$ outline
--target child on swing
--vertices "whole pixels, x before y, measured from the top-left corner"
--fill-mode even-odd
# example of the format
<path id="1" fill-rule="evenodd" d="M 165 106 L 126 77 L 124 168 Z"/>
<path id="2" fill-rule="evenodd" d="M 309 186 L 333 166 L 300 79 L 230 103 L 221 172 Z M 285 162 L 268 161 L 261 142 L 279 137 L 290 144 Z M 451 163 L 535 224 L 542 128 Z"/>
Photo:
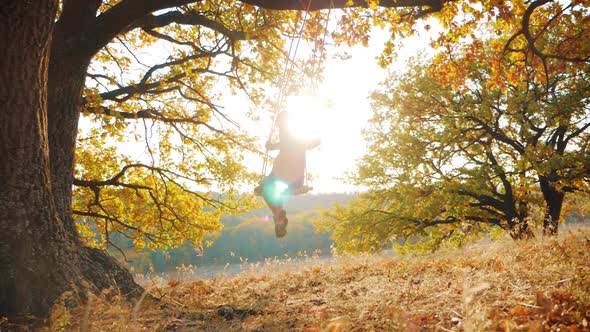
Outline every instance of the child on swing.
<path id="1" fill-rule="evenodd" d="M 279 154 L 274 161 L 272 171 L 264 181 L 262 185 L 262 196 L 272 212 L 275 226 L 275 233 L 278 238 L 285 236 L 288 221 L 283 202 L 284 197 L 282 191 L 288 194 L 292 194 L 303 189 L 304 183 L 306 160 L 305 154 L 307 150 L 317 147 L 320 143 L 319 139 L 309 140 L 302 140 L 296 137 L 289 131 L 288 124 L 288 111 L 283 111 L 277 115 L 277 123 L 279 134 L 279 142 L 273 143 L 269 140 L 266 145 L 267 150 L 279 150 Z"/>

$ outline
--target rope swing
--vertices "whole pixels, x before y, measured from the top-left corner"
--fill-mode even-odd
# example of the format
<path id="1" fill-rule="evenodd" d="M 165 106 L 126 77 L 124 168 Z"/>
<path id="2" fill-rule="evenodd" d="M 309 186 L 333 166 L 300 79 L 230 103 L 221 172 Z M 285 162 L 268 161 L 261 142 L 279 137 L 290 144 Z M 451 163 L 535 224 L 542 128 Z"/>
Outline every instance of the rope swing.
<path id="1" fill-rule="evenodd" d="M 288 59 L 285 65 L 279 84 L 279 89 L 274 111 L 273 118 L 267 142 L 272 139 L 275 129 L 277 120 L 281 107 L 285 101 L 286 97 L 286 89 L 289 75 L 295 64 L 295 61 L 305 27 L 311 15 L 309 10 L 312 0 L 308 0 L 306 12 L 300 27 L 297 29 L 299 25 L 299 15 L 295 24 L 296 33 L 291 39 L 288 54 Z M 321 62 L 324 56 L 325 49 L 324 45 L 327 34 L 327 27 L 331 14 L 332 6 L 330 6 L 323 28 L 323 34 L 322 45 L 319 56 L 319 60 L 314 62 L 313 73 L 319 71 Z M 265 152 L 261 174 L 261 184 L 265 180 L 269 162 L 269 149 L 267 145 Z M 315 74 L 312 78 L 311 88 L 314 95 L 318 89 L 317 77 Z M 311 57 L 317 60 L 317 54 L 318 46 L 317 43 Z M 307 176 L 304 176 L 304 188 L 310 188 L 306 186 Z M 308 189 L 301 192 L 294 192 L 291 194 L 301 194 L 310 190 Z"/>

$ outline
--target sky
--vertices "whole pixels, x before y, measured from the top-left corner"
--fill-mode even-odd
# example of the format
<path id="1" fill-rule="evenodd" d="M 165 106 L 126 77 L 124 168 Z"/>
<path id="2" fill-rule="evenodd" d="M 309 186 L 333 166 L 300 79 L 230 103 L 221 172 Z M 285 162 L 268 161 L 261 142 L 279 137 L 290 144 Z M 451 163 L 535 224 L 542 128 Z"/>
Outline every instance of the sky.
<path id="1" fill-rule="evenodd" d="M 346 183 L 345 178 L 347 172 L 354 172 L 356 160 L 362 157 L 366 150 L 366 143 L 361 132 L 367 125 L 372 113 L 369 96 L 371 92 L 379 88 L 379 84 L 387 77 L 388 70 L 378 66 L 375 57 L 379 55 L 388 36 L 385 32 L 374 32 L 368 47 L 357 46 L 343 48 L 339 50 L 329 50 L 328 58 L 325 62 L 324 79 L 315 91 L 310 88 L 306 89 L 299 95 L 287 97 L 287 107 L 291 118 L 297 118 L 297 113 L 309 113 L 304 116 L 306 124 L 298 126 L 294 124 L 294 130 L 319 137 L 322 142 L 319 148 L 307 152 L 307 170 L 314 179 L 308 184 L 314 188 L 313 193 L 356 192 L 365 189 Z M 398 60 L 389 70 L 399 70 L 410 56 L 414 55 L 420 50 L 427 49 L 430 41 L 429 35 L 424 32 L 420 35 L 407 39 L 404 43 L 404 47 L 398 51 Z M 261 147 L 266 140 L 270 129 L 270 120 L 266 119 L 255 126 L 254 135 L 259 136 Z M 248 160 L 248 165 L 251 170 L 260 172 L 262 168 L 262 158 Z M 344 50 L 352 56 L 348 60 L 335 59 L 329 55 Z M 260 127 L 267 128 L 261 137 Z M 318 125 L 309 127 L 310 120 Z M 277 156 L 276 152 L 270 156 Z"/>

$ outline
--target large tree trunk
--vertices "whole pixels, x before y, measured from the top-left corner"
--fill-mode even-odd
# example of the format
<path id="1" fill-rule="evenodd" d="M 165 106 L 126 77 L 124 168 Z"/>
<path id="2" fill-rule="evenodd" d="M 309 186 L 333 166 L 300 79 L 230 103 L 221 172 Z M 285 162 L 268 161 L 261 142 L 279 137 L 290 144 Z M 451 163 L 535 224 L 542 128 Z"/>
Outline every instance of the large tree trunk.
<path id="1" fill-rule="evenodd" d="M 78 113 L 74 113 L 84 80 L 84 75 L 71 78 L 77 82 L 52 91 L 61 92 L 70 112 L 57 119 L 63 123 L 61 135 L 56 135 L 54 118 L 49 123 L 54 129 L 48 138 L 48 72 L 50 55 L 51 36 L 58 0 L 31 1 L 11 0 L 0 7 L 0 39 L 4 44 L 3 54 L 0 58 L 0 79 L 4 82 L 0 86 L 0 316 L 14 317 L 25 313 L 43 317 L 66 290 L 85 291 L 114 286 L 112 279 L 125 294 L 137 295 L 141 291 L 133 281 L 131 275 L 119 266 L 115 260 L 99 250 L 85 248 L 80 245 L 71 214 L 71 182 Z M 50 162 L 56 161 L 56 168 L 50 167 Z M 57 84 L 66 84 L 58 79 Z M 60 116 L 52 111 L 51 116 Z M 54 100 L 51 104 L 61 104 Z"/>
<path id="2" fill-rule="evenodd" d="M 504 215 L 503 217 L 506 222 L 506 229 L 513 240 L 522 240 L 534 238 L 534 234 L 530 228 L 528 222 L 528 210 L 525 203 L 523 201 L 515 199 L 512 189 L 509 183 L 506 183 L 505 187 L 507 192 L 504 198 L 503 211 Z"/>
<path id="3" fill-rule="evenodd" d="M 565 195 L 565 193 L 554 186 L 548 177 L 541 176 L 539 177 L 540 185 L 546 205 L 546 207 L 543 224 L 543 235 L 556 235 L 558 231 L 559 220 L 561 216 L 561 212 Z"/>
<path id="4" fill-rule="evenodd" d="M 79 239 L 72 214 L 72 189 L 73 183 L 75 150 L 83 87 L 85 82 L 85 76 L 90 60 L 90 56 L 75 56 L 65 51 L 66 47 L 61 34 L 57 30 L 53 40 L 49 69 L 48 102 L 48 129 L 51 176 L 53 184 L 53 194 L 57 210 L 64 220 L 65 227 L 72 236 L 72 240 L 78 242 Z"/>
<path id="5" fill-rule="evenodd" d="M 53 201 L 49 163 L 47 128 L 47 77 L 53 20 L 57 6 L 57 0 L 31 1 L 13 0 L 3 6 L 3 16 L 0 20 L 0 39 L 4 41 L 4 50 L 0 60 L 0 75 L 3 83 L 0 87 L 0 235 L 1 242 L 0 257 L 1 266 L 0 277 L 0 315 L 13 315 L 21 313 L 42 314 L 67 287 L 67 281 L 79 279 L 79 273 L 72 265 L 78 260 L 77 255 L 69 246 L 64 228 Z"/>

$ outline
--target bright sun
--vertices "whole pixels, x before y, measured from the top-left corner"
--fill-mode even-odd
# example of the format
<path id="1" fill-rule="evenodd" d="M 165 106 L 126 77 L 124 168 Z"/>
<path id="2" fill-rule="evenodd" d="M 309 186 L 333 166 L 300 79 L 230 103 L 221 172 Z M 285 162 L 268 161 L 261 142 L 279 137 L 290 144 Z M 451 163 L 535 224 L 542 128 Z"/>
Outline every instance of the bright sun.
<path id="1" fill-rule="evenodd" d="M 290 96 L 287 100 L 287 110 L 289 113 L 289 129 L 293 135 L 302 139 L 309 139 L 320 138 L 321 134 L 327 130 L 323 126 L 326 119 L 328 106 L 326 101 L 316 96 L 303 95 L 301 96 Z"/>

